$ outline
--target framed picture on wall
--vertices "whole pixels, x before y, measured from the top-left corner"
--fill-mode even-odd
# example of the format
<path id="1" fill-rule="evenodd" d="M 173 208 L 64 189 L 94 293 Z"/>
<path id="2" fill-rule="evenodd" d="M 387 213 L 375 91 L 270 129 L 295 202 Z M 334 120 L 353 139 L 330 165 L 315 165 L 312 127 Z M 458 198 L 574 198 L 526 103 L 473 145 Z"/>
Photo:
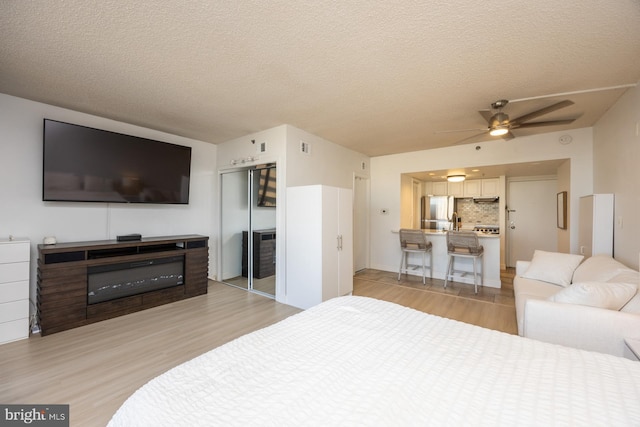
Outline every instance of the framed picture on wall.
<path id="1" fill-rule="evenodd" d="M 567 229 L 567 194 L 566 190 L 561 192 L 557 193 L 557 228 L 562 229 Z"/>

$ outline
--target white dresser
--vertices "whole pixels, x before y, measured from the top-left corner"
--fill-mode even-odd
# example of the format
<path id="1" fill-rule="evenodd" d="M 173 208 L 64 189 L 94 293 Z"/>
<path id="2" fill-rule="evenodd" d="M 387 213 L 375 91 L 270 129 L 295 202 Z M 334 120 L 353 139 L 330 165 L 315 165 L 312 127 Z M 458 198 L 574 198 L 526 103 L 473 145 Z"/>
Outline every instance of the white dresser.
<path id="1" fill-rule="evenodd" d="M 29 282 L 30 244 L 29 240 L 21 238 L 15 238 L 11 240 L 4 238 L 0 240 L 0 344 L 22 339 L 28 338 L 29 334 Z"/>

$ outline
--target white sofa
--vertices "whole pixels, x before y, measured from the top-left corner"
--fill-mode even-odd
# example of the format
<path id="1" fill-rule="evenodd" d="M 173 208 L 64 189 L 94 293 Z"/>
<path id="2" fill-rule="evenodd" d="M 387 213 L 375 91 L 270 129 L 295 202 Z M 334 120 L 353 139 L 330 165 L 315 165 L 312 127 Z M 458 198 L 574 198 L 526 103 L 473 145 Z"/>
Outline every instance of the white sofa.
<path id="1" fill-rule="evenodd" d="M 637 359 L 624 342 L 625 338 L 640 340 L 640 302 L 639 281 L 640 273 L 625 266 L 611 257 L 603 255 L 594 256 L 582 261 L 583 256 L 537 251 L 531 261 L 517 261 L 514 288 L 518 331 L 519 335 L 547 342 L 626 357 L 633 360 Z"/>

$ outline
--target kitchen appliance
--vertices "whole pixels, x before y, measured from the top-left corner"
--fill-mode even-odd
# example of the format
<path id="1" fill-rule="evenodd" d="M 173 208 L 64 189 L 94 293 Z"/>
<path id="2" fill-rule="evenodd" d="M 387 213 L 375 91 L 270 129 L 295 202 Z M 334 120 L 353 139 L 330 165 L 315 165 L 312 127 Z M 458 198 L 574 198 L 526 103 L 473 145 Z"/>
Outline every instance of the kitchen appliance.
<path id="1" fill-rule="evenodd" d="M 430 229 L 434 230 L 449 229 L 451 224 L 450 223 L 454 210 L 454 206 L 455 200 L 453 196 L 423 196 L 421 199 L 421 219 L 420 223 L 422 229 Z"/>
<path id="2" fill-rule="evenodd" d="M 498 225 L 490 225 L 476 224 L 473 229 L 473 231 L 482 232 L 480 233 L 489 234 L 498 234 L 500 233 L 500 229 Z"/>

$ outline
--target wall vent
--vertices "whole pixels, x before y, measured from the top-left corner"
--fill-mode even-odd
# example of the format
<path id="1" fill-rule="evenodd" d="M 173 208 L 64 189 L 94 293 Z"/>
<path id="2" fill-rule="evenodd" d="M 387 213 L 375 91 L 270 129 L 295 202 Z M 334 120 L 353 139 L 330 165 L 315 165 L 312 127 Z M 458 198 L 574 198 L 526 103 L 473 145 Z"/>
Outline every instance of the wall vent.
<path id="1" fill-rule="evenodd" d="M 300 152 L 304 154 L 309 155 L 311 154 L 311 148 L 310 144 L 304 141 L 300 141 Z"/>
<path id="2" fill-rule="evenodd" d="M 267 149 L 267 143 L 265 142 L 260 142 L 258 145 L 258 153 L 266 153 Z"/>

